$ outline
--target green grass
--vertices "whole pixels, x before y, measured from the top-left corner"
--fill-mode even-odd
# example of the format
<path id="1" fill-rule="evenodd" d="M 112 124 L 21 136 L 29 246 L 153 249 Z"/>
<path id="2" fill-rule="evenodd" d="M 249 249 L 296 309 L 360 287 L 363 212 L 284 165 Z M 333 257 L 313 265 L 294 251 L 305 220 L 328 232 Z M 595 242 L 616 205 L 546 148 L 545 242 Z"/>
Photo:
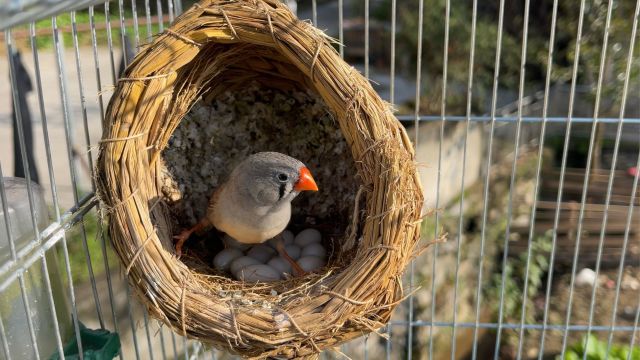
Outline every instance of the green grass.
<path id="1" fill-rule="evenodd" d="M 617 360 L 625 360 L 629 359 L 636 360 L 640 360 L 640 346 L 635 346 L 632 348 L 626 344 L 612 344 L 611 348 L 608 348 L 608 342 L 605 340 L 602 341 L 592 334 L 590 334 L 587 342 L 585 337 L 578 342 L 570 346 L 564 357 L 565 360 L 575 360 L 582 359 L 586 353 L 586 359 L 591 360 L 602 360 L 606 359 Z M 561 356 L 557 356 L 556 359 L 561 360 Z"/>
<path id="2" fill-rule="evenodd" d="M 36 45 L 39 50 L 46 50 L 53 49 L 54 45 L 52 26 L 52 19 L 49 18 L 40 20 L 35 23 L 36 33 Z M 90 14 L 86 11 L 81 11 L 75 13 L 75 21 L 77 29 L 77 40 L 80 47 L 92 46 L 92 34 L 90 28 Z M 61 35 L 63 45 L 67 48 L 74 47 L 74 42 L 72 28 L 73 22 L 70 14 L 66 13 L 56 17 L 57 28 Z M 93 21 L 96 27 L 96 41 L 98 46 L 108 46 L 108 32 L 106 28 L 106 16 L 104 12 L 96 11 L 94 14 Z M 14 27 L 13 31 L 15 42 L 19 48 L 30 48 L 29 25 Z M 110 15 L 109 20 L 116 23 L 111 25 L 111 35 L 114 48 L 121 48 L 121 41 L 119 15 L 116 8 Z M 137 14 L 139 19 L 138 26 L 138 35 L 141 45 L 146 44 L 148 33 L 144 11 Z M 131 25 L 125 25 L 125 32 L 129 37 L 134 45 L 135 43 L 135 28 Z M 152 24 L 149 35 L 153 38 L 159 31 L 159 24 Z M 128 10 L 124 15 L 127 20 L 132 20 L 132 13 Z"/>
<path id="3" fill-rule="evenodd" d="M 100 225 L 94 211 L 86 214 L 81 222 L 75 224 L 72 228 L 67 231 L 67 244 L 71 269 L 73 276 L 74 282 L 83 282 L 90 279 L 86 256 L 86 251 L 84 247 L 85 233 L 86 235 L 86 243 L 94 274 L 97 277 L 105 273 L 105 264 L 102 249 L 102 241 L 106 241 L 106 248 L 110 269 L 112 269 L 117 265 L 118 261 L 109 243 L 105 225 Z M 64 266 L 64 262 L 60 261 L 61 266 Z M 60 259 L 63 259 L 63 254 L 60 254 Z M 63 267 L 62 273 L 66 272 Z"/>

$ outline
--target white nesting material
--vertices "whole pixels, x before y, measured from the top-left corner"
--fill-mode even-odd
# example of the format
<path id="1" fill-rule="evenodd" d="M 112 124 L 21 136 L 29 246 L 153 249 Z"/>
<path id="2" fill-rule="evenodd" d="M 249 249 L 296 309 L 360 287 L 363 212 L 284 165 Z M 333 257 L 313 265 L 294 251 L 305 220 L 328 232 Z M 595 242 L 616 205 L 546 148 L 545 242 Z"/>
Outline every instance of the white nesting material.
<path id="1" fill-rule="evenodd" d="M 280 257 L 274 257 L 266 264 L 277 270 L 281 274 L 285 273 L 292 274 L 292 268 L 290 264 L 284 258 Z"/>
<path id="2" fill-rule="evenodd" d="M 320 243 L 311 243 L 303 248 L 300 256 L 302 257 L 309 256 L 313 256 L 318 257 L 323 259 L 326 258 L 326 250 L 322 244 Z"/>
<path id="3" fill-rule="evenodd" d="M 213 263 L 215 268 L 219 270 L 225 271 L 229 269 L 231 263 L 236 259 L 243 256 L 243 253 L 239 249 L 233 248 L 228 248 L 219 252 L 214 258 Z"/>
<path id="4" fill-rule="evenodd" d="M 255 259 L 264 264 L 276 254 L 276 251 L 272 248 L 268 246 L 263 244 L 253 246 L 247 253 L 247 256 L 251 257 Z"/>
<path id="5" fill-rule="evenodd" d="M 256 282 L 260 281 L 264 282 L 268 282 L 280 280 L 280 275 L 277 270 L 276 270 L 270 266 L 263 264 L 254 264 L 243 268 L 239 271 L 238 276 L 239 280 L 250 282 Z"/>
<path id="6" fill-rule="evenodd" d="M 318 257 L 312 256 L 306 256 L 297 260 L 298 265 L 304 270 L 308 272 L 312 272 L 318 270 L 323 267 L 325 263 L 324 259 Z"/>
<path id="7" fill-rule="evenodd" d="M 294 239 L 294 243 L 303 248 L 312 243 L 318 243 L 322 241 L 322 236 L 320 232 L 315 229 L 309 228 L 300 232 Z"/>
<path id="8" fill-rule="evenodd" d="M 234 260 L 231 264 L 230 268 L 230 272 L 237 278 L 238 278 L 238 274 L 241 269 L 247 266 L 252 265 L 259 264 L 261 263 L 257 260 L 251 257 L 246 256 L 242 256 Z"/>
<path id="9" fill-rule="evenodd" d="M 301 255 L 301 248 L 298 246 L 294 244 L 289 245 L 285 246 L 285 250 L 286 252 L 292 259 L 297 260 Z"/>

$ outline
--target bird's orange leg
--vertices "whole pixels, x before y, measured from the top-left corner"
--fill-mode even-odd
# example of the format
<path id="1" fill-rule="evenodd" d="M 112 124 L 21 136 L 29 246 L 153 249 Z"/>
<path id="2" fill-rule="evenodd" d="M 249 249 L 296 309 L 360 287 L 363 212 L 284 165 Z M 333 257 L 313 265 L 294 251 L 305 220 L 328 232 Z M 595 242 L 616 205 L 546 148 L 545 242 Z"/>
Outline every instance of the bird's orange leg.
<path id="1" fill-rule="evenodd" d="M 308 273 L 303 269 L 300 266 L 294 259 L 289 256 L 285 249 L 285 246 L 282 238 L 278 236 L 278 240 L 276 242 L 276 247 L 279 254 L 281 256 L 288 262 L 289 262 L 293 269 L 294 273 L 294 275 L 298 276 L 302 276 Z"/>
<path id="2" fill-rule="evenodd" d="M 188 229 L 184 230 L 179 234 L 174 236 L 173 238 L 175 241 L 175 248 L 177 256 L 180 257 L 182 252 L 182 246 L 191 235 L 193 232 L 200 231 L 208 225 L 206 218 L 205 218 L 192 227 Z"/>

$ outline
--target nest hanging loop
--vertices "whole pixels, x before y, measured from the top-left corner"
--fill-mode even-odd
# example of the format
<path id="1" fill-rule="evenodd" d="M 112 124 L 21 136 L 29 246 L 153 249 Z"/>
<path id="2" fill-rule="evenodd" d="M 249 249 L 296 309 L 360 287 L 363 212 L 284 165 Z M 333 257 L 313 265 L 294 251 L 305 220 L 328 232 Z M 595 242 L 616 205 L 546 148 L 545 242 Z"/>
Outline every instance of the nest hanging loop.
<path id="1" fill-rule="evenodd" d="M 313 357 L 321 351 L 380 328 L 389 320 L 392 310 L 403 298 L 401 273 L 415 254 L 423 201 L 411 143 L 402 127 L 365 78 L 341 59 L 326 36 L 308 23 L 300 21 L 278 0 L 201 1 L 176 19 L 175 23 L 139 53 L 118 83 L 108 106 L 96 172 L 99 196 L 107 216 L 112 243 L 125 268 L 131 286 L 152 315 L 179 333 L 233 353 L 251 357 L 281 356 L 287 358 Z M 271 284 L 257 286 L 199 273 L 188 267 L 175 256 L 171 239 L 174 226 L 161 192 L 162 152 L 182 118 L 199 99 L 214 98 L 224 91 L 245 86 L 249 80 L 283 89 L 308 89 L 318 94 L 333 114 L 351 152 L 361 186 L 357 197 L 364 199 L 362 206 L 354 210 L 353 224 L 340 241 L 353 247 L 343 246 L 340 251 L 349 251 L 349 263 L 344 266 L 330 268 L 327 273 L 291 282 L 288 289 L 274 293 Z"/>

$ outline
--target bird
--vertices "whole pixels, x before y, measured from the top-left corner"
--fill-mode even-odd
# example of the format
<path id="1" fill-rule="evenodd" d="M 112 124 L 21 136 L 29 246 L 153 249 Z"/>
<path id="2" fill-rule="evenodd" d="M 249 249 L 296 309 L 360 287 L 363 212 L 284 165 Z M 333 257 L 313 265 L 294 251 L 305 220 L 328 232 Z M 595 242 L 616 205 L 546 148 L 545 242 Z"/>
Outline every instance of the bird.
<path id="1" fill-rule="evenodd" d="M 180 258 L 183 244 L 193 232 L 198 232 L 212 226 L 243 244 L 258 244 L 279 236 L 286 229 L 291 217 L 291 201 L 303 191 L 318 191 L 318 187 L 309 169 L 299 160 L 279 152 L 258 152 L 246 158 L 233 169 L 225 182 L 214 191 L 210 198 L 205 216 L 195 225 L 174 236 L 176 253 Z M 279 254 L 290 263 L 297 275 L 306 273 L 286 252 L 282 238 L 277 238 L 275 242 Z"/>

